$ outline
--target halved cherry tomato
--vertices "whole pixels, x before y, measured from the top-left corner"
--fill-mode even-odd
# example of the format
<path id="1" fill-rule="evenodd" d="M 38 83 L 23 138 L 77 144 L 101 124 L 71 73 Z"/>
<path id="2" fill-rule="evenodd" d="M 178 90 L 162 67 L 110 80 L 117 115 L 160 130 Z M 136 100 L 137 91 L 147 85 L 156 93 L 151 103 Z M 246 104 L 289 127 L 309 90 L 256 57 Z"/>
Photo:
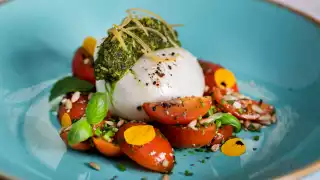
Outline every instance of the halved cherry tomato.
<path id="1" fill-rule="evenodd" d="M 233 126 L 229 125 L 224 125 L 226 126 L 222 126 L 218 131 L 218 132 L 213 139 L 213 140 L 211 144 L 212 145 L 217 144 L 221 144 L 223 140 L 225 141 L 229 139 L 232 135 L 233 131 Z"/>
<path id="2" fill-rule="evenodd" d="M 190 128 L 186 126 L 168 125 L 159 125 L 159 128 L 163 134 L 167 137 L 170 143 L 173 147 L 180 148 L 195 148 L 204 146 L 210 143 L 214 137 L 216 133 L 216 128 L 215 124 L 214 124 L 207 127 L 201 127 L 196 130 Z"/>
<path id="3" fill-rule="evenodd" d="M 256 101 L 249 99 L 244 99 L 234 100 L 237 101 L 240 105 L 241 103 L 241 108 L 237 108 L 232 104 L 231 104 L 224 100 L 224 96 L 227 95 L 226 90 L 215 87 L 213 87 L 213 98 L 216 102 L 222 106 L 224 111 L 230 113 L 240 119 L 245 120 L 259 120 L 260 117 L 267 114 L 273 114 L 274 110 L 274 107 L 270 105 L 266 104 L 262 102 L 260 103 Z M 263 112 L 261 113 L 255 112 L 252 108 L 253 105 L 259 106 L 259 108 L 261 108 Z"/>
<path id="4" fill-rule="evenodd" d="M 71 146 L 68 144 L 68 132 L 66 131 L 67 132 L 62 132 L 60 135 L 61 139 L 65 142 L 65 144 L 75 150 L 83 151 L 87 151 L 87 150 L 91 149 L 91 146 L 89 142 L 87 141 L 82 142 Z"/>
<path id="5" fill-rule="evenodd" d="M 87 95 L 83 95 L 81 94 L 79 99 L 76 102 L 72 103 L 72 107 L 69 112 L 67 110 L 63 104 L 60 104 L 60 106 L 58 112 L 58 116 L 60 123 L 63 116 L 65 112 L 66 113 L 70 116 L 71 120 L 78 120 L 82 117 L 84 116 L 88 102 L 88 97 Z"/>
<path id="6" fill-rule="evenodd" d="M 79 78 L 80 79 L 88 81 L 92 83 L 92 84 L 96 84 L 95 83 L 94 69 L 92 64 L 93 60 L 92 56 L 90 56 L 88 52 L 82 47 L 80 47 L 76 52 L 73 59 L 72 64 L 72 71 L 74 76 Z"/>
<path id="7" fill-rule="evenodd" d="M 101 138 L 97 137 L 93 137 L 92 139 L 95 146 L 98 151 L 104 155 L 108 157 L 113 157 L 120 156 L 122 153 L 119 146 L 115 144 L 111 143 L 113 142 L 108 142 Z"/>
<path id="8" fill-rule="evenodd" d="M 117 136 L 117 140 L 120 146 L 120 149 L 129 157 L 137 163 L 145 168 L 153 170 L 158 172 L 167 173 L 171 171 L 174 165 L 174 154 L 173 150 L 171 146 L 167 140 L 161 133 L 158 129 L 154 128 L 156 135 L 152 141 L 146 144 L 139 146 L 135 145 L 131 145 L 126 142 L 124 135 L 124 133 L 128 128 L 139 125 L 147 125 L 143 123 L 127 123 L 122 126 L 119 130 L 116 135 Z"/>
<path id="9" fill-rule="evenodd" d="M 210 97 L 185 97 L 183 98 L 178 98 L 173 100 L 161 102 L 153 103 L 144 103 L 143 106 L 144 109 L 151 119 L 163 124 L 188 124 L 193 120 L 201 117 L 206 114 L 211 107 L 212 101 Z"/>
<path id="10" fill-rule="evenodd" d="M 232 73 L 224 68 L 224 67 L 218 64 L 214 64 L 214 63 L 202 60 L 199 60 L 199 62 L 203 70 L 205 77 L 205 85 L 209 87 L 208 91 L 205 92 L 205 95 L 209 95 L 212 91 L 212 88 L 215 87 L 221 87 L 221 84 L 227 88 L 228 88 L 235 92 L 239 92 L 236 81 Z M 224 70 L 227 72 L 228 72 L 226 76 L 220 75 L 220 73 L 216 74 L 216 72 L 219 70 Z M 232 80 L 231 84 L 227 84 L 228 79 L 226 78 L 232 79 Z M 219 78 L 219 82 L 215 81 Z"/>

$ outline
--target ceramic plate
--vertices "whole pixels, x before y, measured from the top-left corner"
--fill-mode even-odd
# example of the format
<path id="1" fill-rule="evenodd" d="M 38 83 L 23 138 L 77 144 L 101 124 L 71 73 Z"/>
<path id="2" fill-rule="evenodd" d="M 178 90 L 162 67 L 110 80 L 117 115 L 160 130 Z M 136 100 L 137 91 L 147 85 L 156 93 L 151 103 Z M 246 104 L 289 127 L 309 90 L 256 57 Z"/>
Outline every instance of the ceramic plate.
<path id="1" fill-rule="evenodd" d="M 71 62 L 73 54 L 86 36 L 104 37 L 107 30 L 112 24 L 117 23 L 125 16 L 125 10 L 132 7 L 139 7 L 149 9 L 161 15 L 171 23 L 180 23 L 186 25 L 178 30 L 183 46 L 198 57 L 220 63 L 234 72 L 237 77 L 240 90 L 245 94 L 262 99 L 276 106 L 279 120 L 277 124 L 264 129 L 259 133 L 240 132 L 239 136 L 243 138 L 247 146 L 247 152 L 239 157 L 226 157 L 221 152 L 213 153 L 198 152 L 193 154 L 187 150 L 176 152 L 177 164 L 170 179 L 265 179 L 282 175 L 319 159 L 320 155 L 319 137 L 320 131 L 319 123 L 320 61 L 320 25 L 289 10 L 268 2 L 253 0 L 228 1 L 224 0 L 204 0 L 198 1 L 172 0 L 123 0 L 113 1 L 97 0 L 93 1 L 79 0 L 36 0 L 20 1 L 16 0 L 0 7 L 0 140 L 0 171 L 19 178 L 33 180 L 43 179 L 48 180 L 52 179 L 105 180 L 116 176 L 120 179 L 139 179 L 143 177 L 150 179 L 158 179 L 163 175 L 145 170 L 125 158 L 118 160 L 105 158 L 99 155 L 80 153 L 67 149 L 59 136 L 59 125 L 56 117 L 50 110 L 48 99 L 49 91 L 55 81 L 71 72 Z M 96 161 L 101 167 L 100 171 L 91 170 L 85 163 Z M 118 161 L 127 165 L 127 171 L 121 173 L 115 166 Z M 182 174 L 187 169 L 195 174 L 187 177 Z M 260 141 L 251 140 L 254 135 L 260 135 Z M 201 159 L 206 159 L 206 163 L 199 163 Z"/>

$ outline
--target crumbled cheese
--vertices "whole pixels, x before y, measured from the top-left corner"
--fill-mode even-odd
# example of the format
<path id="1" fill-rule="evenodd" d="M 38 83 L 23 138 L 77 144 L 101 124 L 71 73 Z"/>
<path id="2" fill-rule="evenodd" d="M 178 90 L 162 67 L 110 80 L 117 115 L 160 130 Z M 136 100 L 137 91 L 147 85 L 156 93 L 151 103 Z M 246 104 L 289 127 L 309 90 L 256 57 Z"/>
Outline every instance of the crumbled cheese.
<path id="1" fill-rule="evenodd" d="M 151 157 L 152 156 L 156 154 L 156 153 L 157 152 L 153 151 L 151 152 L 150 153 Z"/>

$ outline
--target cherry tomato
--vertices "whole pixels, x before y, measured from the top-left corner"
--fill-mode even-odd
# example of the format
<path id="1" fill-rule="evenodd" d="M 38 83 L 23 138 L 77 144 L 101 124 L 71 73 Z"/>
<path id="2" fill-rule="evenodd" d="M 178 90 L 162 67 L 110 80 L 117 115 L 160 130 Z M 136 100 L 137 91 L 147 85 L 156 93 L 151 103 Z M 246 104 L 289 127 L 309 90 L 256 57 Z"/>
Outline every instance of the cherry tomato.
<path id="1" fill-rule="evenodd" d="M 98 151 L 104 155 L 108 157 L 113 157 L 120 156 L 122 153 L 119 146 L 115 144 L 111 143 L 113 142 L 108 142 L 101 138 L 97 137 L 93 137 L 92 139 L 95 146 Z"/>
<path id="2" fill-rule="evenodd" d="M 173 147 L 180 148 L 195 148 L 204 146 L 210 143 L 214 137 L 216 133 L 216 127 L 214 123 L 213 125 L 206 127 L 201 127 L 196 130 L 190 128 L 185 126 L 169 125 L 159 125 L 159 128 L 163 134 L 167 137 L 170 143 Z"/>
<path id="3" fill-rule="evenodd" d="M 83 117 L 86 111 L 86 109 L 88 102 L 88 97 L 87 95 L 83 95 L 81 94 L 79 99 L 76 102 L 72 103 L 72 107 L 68 113 L 67 108 L 66 110 L 65 105 L 61 104 L 60 105 L 58 112 L 58 116 L 60 123 L 62 118 L 65 112 L 66 113 L 69 115 L 71 120 L 78 120 L 82 118 L 80 117 Z M 69 96 L 67 96 L 68 99 L 72 98 Z"/>
<path id="4" fill-rule="evenodd" d="M 174 154 L 173 150 L 171 146 L 167 140 L 161 133 L 158 129 L 154 128 L 156 135 L 154 139 L 150 142 L 141 146 L 131 145 L 127 143 L 124 137 L 124 133 L 128 128 L 139 125 L 146 125 L 143 123 L 127 123 L 122 126 L 119 130 L 116 135 L 117 136 L 117 140 L 120 146 L 120 149 L 129 157 L 137 163 L 142 166 L 148 169 L 153 170 L 158 172 L 167 173 L 171 171 L 174 165 Z"/>
<path id="5" fill-rule="evenodd" d="M 65 144 L 75 150 L 83 151 L 87 151 L 87 150 L 91 149 L 91 145 L 90 145 L 89 141 L 85 141 L 71 146 L 68 144 L 68 133 L 67 131 L 60 134 L 61 139 L 65 142 Z"/>
<path id="6" fill-rule="evenodd" d="M 172 100 L 163 102 L 151 103 L 144 103 L 143 106 L 144 109 L 151 119 L 163 124 L 188 124 L 193 120 L 203 116 L 207 113 L 211 106 L 212 102 L 211 97 L 185 97 L 183 98 L 179 98 Z"/>
<path id="7" fill-rule="evenodd" d="M 74 76 L 79 78 L 80 79 L 88 81 L 92 83 L 92 84 L 96 84 L 95 83 L 94 69 L 92 65 L 93 59 L 86 50 L 82 47 L 80 47 L 76 52 L 73 59 L 72 64 L 72 71 Z"/>
<path id="8" fill-rule="evenodd" d="M 218 131 L 218 132 L 213 139 L 213 140 L 211 145 L 217 144 L 221 144 L 223 140 L 224 141 L 225 141 L 229 139 L 232 135 L 233 131 L 233 127 L 230 125 L 224 125 L 226 126 L 222 126 Z"/>
<path id="9" fill-rule="evenodd" d="M 203 70 L 205 77 L 205 81 L 206 87 L 207 85 L 209 89 L 205 93 L 205 95 L 209 95 L 212 91 L 212 87 L 226 88 L 230 89 L 235 92 L 237 92 L 239 91 L 237 85 L 236 80 L 232 72 L 226 69 L 222 66 L 221 65 L 212 63 L 207 61 L 201 60 L 199 60 L 199 62 Z"/>
<path id="10" fill-rule="evenodd" d="M 270 115 L 270 119 L 272 117 L 271 116 L 274 112 L 274 107 L 270 105 L 266 104 L 262 102 L 258 102 L 251 99 L 243 99 L 239 98 L 240 93 L 235 93 L 227 95 L 229 96 L 233 96 L 238 99 L 231 102 L 230 104 L 228 101 L 224 100 L 224 98 L 227 94 L 225 90 L 214 87 L 213 88 L 213 98 L 216 102 L 222 106 L 224 111 L 230 113 L 235 116 L 239 119 L 246 120 L 259 120 L 259 118 L 265 115 Z M 257 106 L 261 109 L 262 113 L 259 113 L 253 110 L 253 106 Z M 242 108 L 237 108 L 234 106 L 234 102 L 240 103 L 241 107 Z"/>

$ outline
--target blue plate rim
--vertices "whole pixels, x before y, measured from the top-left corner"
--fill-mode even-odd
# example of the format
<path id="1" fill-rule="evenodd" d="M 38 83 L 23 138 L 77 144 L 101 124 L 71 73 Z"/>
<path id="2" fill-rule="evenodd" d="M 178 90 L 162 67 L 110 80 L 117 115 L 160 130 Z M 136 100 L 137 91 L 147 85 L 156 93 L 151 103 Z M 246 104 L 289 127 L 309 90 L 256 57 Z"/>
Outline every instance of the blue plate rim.
<path id="1" fill-rule="evenodd" d="M 278 7 L 279 8 L 287 10 L 294 14 L 295 14 L 302 17 L 307 21 L 308 21 L 313 24 L 319 28 L 320 28 L 320 19 L 318 19 L 310 14 L 297 8 L 292 6 L 292 5 L 287 4 L 273 0 L 265 0 L 264 2 Z M 315 160 L 304 167 L 299 169 L 294 170 L 286 174 L 281 175 L 277 177 L 274 178 L 276 179 L 280 179 L 288 177 L 292 177 L 298 172 L 306 172 L 303 174 L 298 174 L 301 176 L 295 178 L 302 178 L 303 176 L 307 176 L 315 173 L 320 172 L 317 168 L 313 169 L 312 167 L 315 166 L 320 163 L 320 161 Z M 4 172 L 0 172 L 0 179 L 7 180 L 17 180 L 17 179 L 14 175 L 10 175 Z M 10 3 L 16 1 L 14 0 L 4 0 L 2 1 L 0 0 L 0 6 L 4 6 Z M 309 170 L 312 169 L 314 170 Z"/>

